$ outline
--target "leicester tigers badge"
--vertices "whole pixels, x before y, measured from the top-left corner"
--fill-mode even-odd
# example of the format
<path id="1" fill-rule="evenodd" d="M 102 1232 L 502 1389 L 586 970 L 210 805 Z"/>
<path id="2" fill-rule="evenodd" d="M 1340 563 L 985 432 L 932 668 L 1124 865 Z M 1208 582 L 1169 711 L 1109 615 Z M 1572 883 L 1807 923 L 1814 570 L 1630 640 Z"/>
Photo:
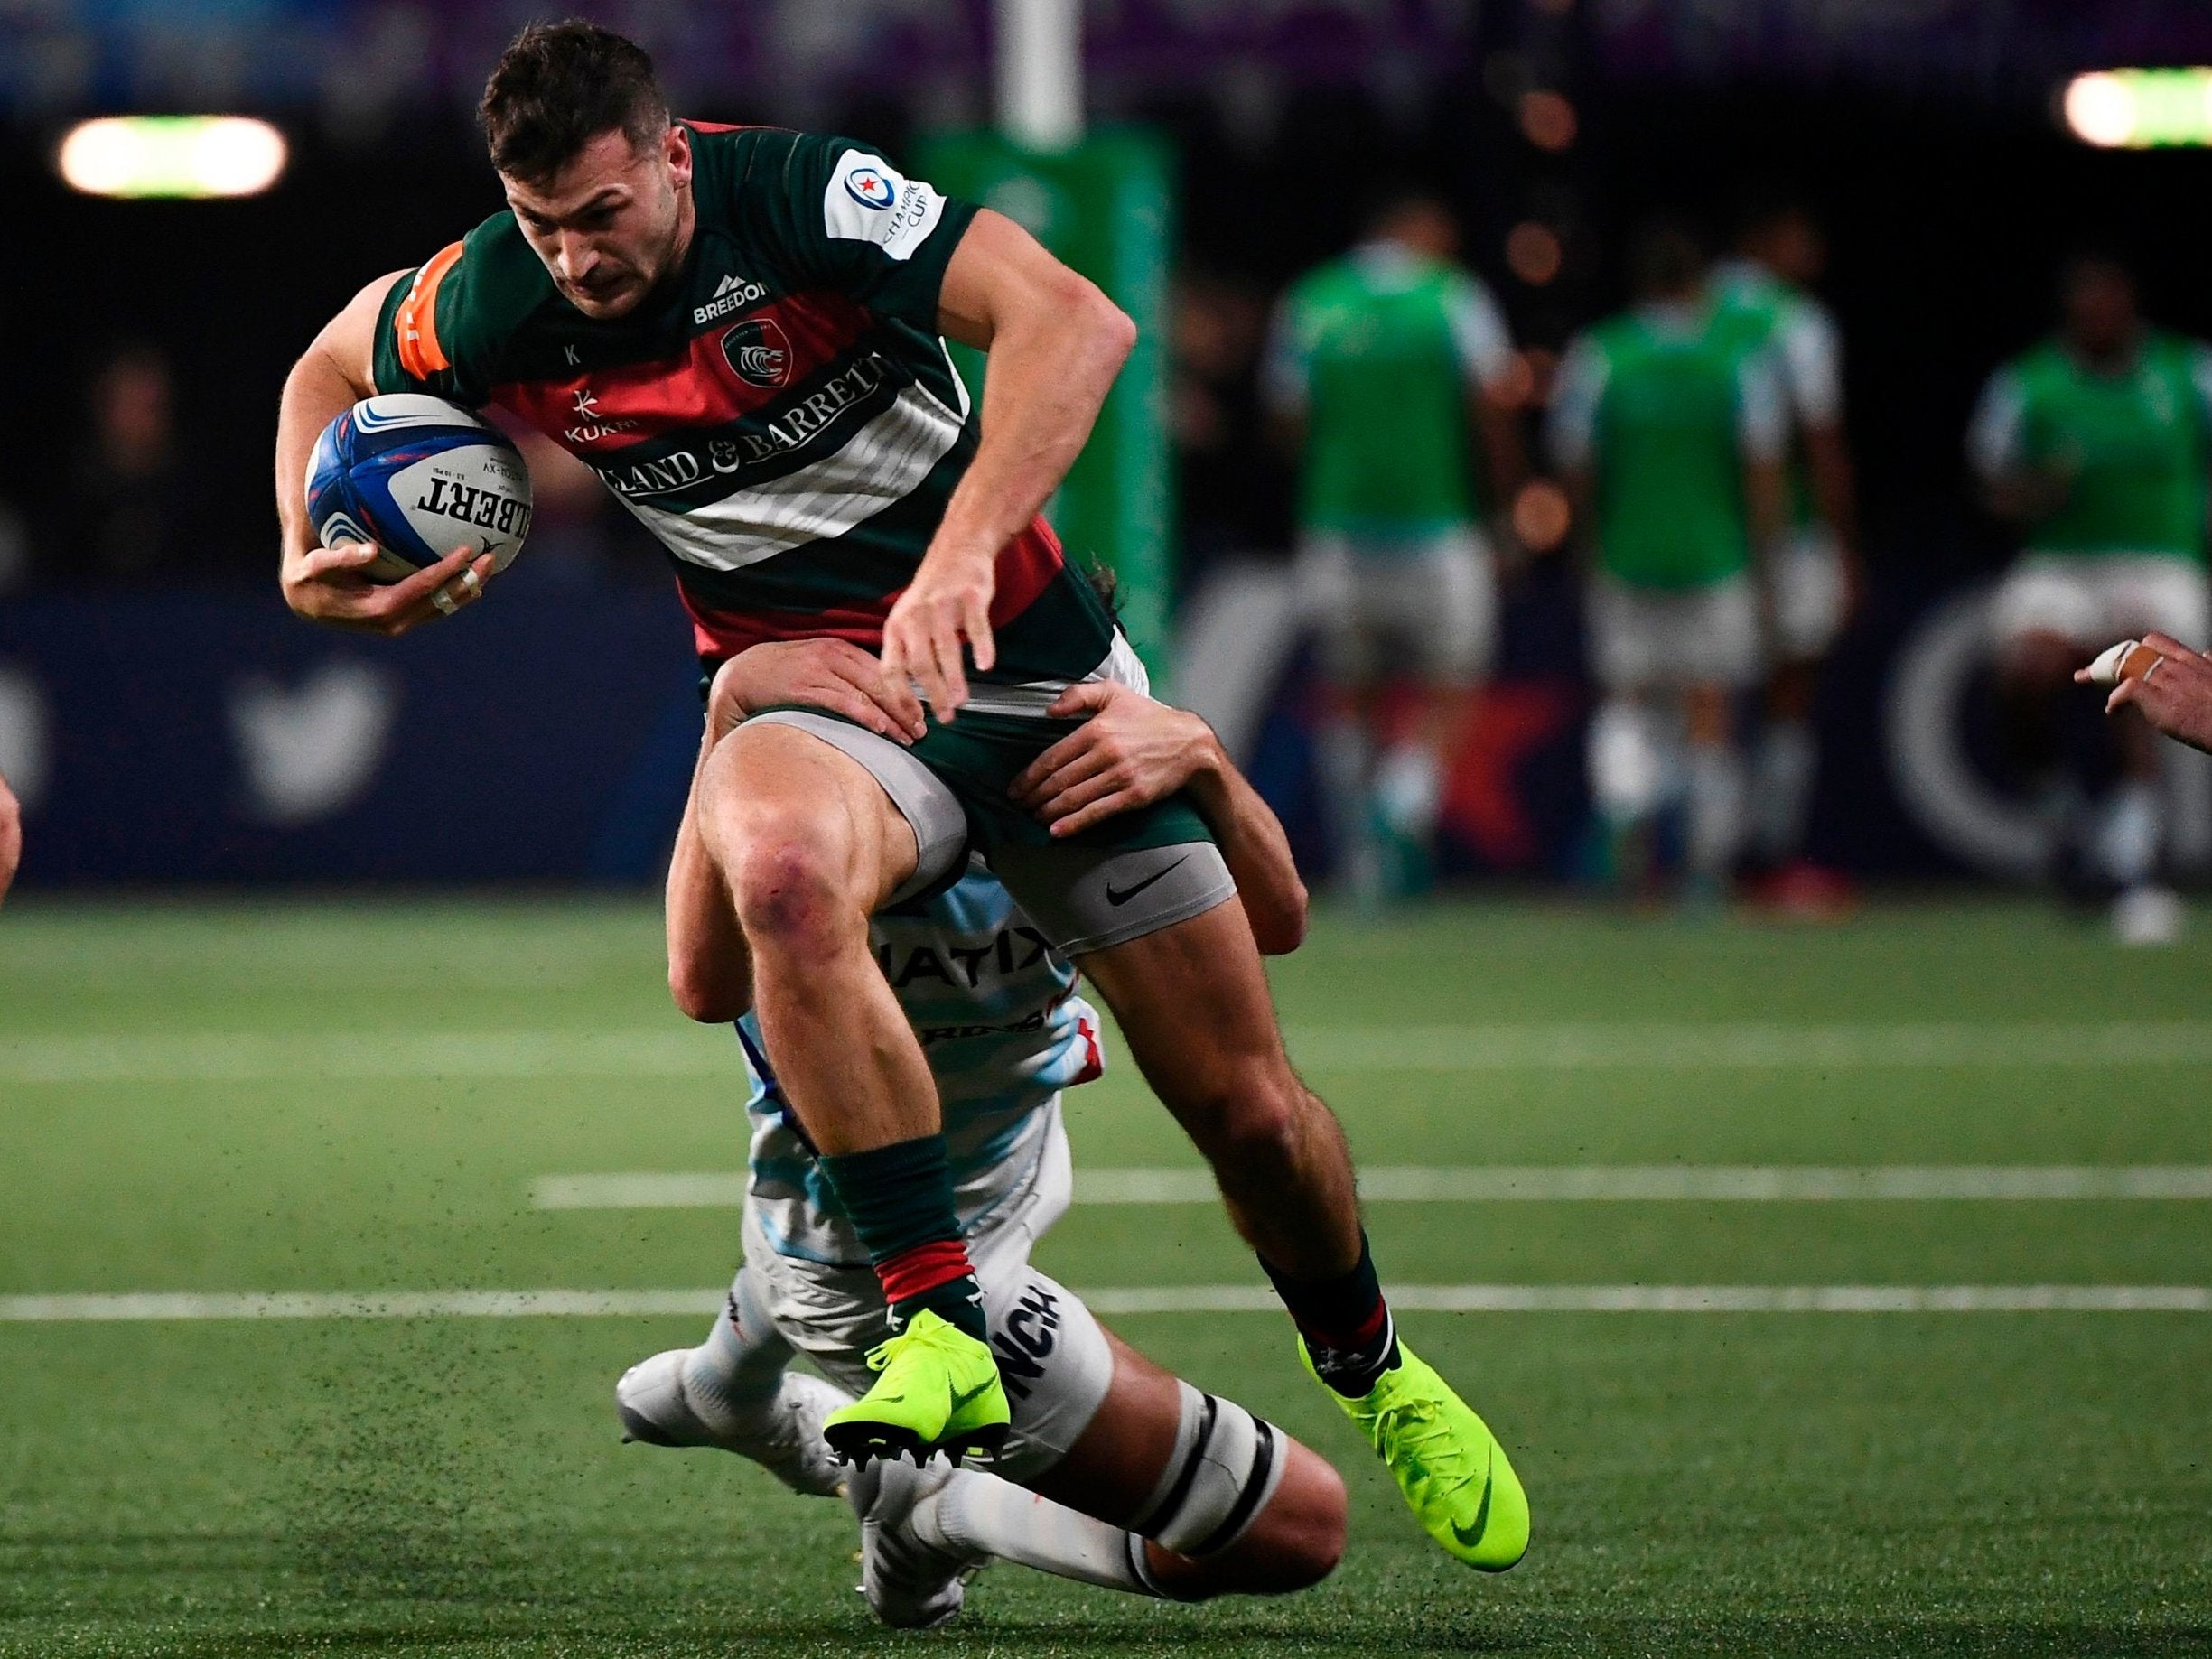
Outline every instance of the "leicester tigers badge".
<path id="1" fill-rule="evenodd" d="M 777 322 L 767 318 L 743 321 L 730 328 L 722 338 L 722 350 L 733 371 L 748 384 L 766 389 L 785 387 L 790 380 L 792 356 L 788 339 Z"/>

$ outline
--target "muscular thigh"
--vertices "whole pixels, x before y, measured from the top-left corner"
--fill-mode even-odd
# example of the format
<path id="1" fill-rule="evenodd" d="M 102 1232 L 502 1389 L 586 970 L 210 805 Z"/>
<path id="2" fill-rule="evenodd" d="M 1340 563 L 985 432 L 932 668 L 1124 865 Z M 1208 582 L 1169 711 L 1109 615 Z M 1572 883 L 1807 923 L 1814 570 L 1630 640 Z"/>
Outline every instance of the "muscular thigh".
<path id="1" fill-rule="evenodd" d="M 1082 957 L 1082 969 L 1112 1008 L 1133 1057 L 1162 1100 L 1179 1113 L 1257 1075 L 1288 1076 L 1288 1066 L 1262 965 L 1240 902 L 1225 903 L 1169 927 Z"/>
<path id="2" fill-rule="evenodd" d="M 749 853 L 773 844 L 802 851 L 826 878 L 872 909 L 891 897 L 915 871 L 919 854 L 915 832 L 876 779 L 860 762 L 824 740 L 790 724 L 762 723 L 742 726 L 723 740 L 703 769 L 698 787 L 700 831 L 722 871 L 734 871 Z"/>

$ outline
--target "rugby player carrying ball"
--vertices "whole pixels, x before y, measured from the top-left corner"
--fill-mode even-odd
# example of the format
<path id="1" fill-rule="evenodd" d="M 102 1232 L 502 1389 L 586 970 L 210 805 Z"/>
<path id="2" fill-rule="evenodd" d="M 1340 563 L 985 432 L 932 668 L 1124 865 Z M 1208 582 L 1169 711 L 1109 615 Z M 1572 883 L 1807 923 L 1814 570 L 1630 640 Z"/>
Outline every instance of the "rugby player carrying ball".
<path id="1" fill-rule="evenodd" d="M 1364 1235 L 1341 1129 L 1287 1063 L 1252 930 L 1211 830 L 1186 795 L 1131 805 L 1125 769 L 1083 726 L 1103 681 L 1146 691 L 1143 667 L 1038 513 L 1080 450 L 1134 334 L 1127 317 L 1006 218 L 949 200 L 847 139 L 672 120 L 646 54 L 617 34 L 576 22 L 526 28 L 492 71 L 481 114 L 509 207 L 415 269 L 375 280 L 325 328 L 286 381 L 276 452 L 285 597 L 297 613 L 335 625 L 396 634 L 479 596 L 490 569 L 464 551 L 401 583 L 376 589 L 360 573 L 375 549 L 316 547 L 299 486 L 316 434 L 358 397 L 408 390 L 506 410 L 583 459 L 665 545 L 708 666 L 766 642 L 841 639 L 876 659 L 873 715 L 816 697 L 753 713 L 703 760 L 689 807 L 782 1089 L 881 1280 L 891 1322 L 873 1388 L 824 1422 L 828 1440 L 849 1458 L 997 1445 L 1010 1420 L 956 1205 L 937 1091 L 921 1049 L 869 946 L 869 917 L 959 879 L 972 845 L 1058 954 L 1077 962 L 1115 1012 L 1142 1073 L 1211 1163 L 1231 1216 L 1285 1300 L 1314 1369 L 1384 1458 L 1432 1536 L 1463 1562 L 1501 1570 L 1526 1548 L 1526 1511 L 1507 1459 L 1479 1416 L 1399 1344 Z M 988 352 L 981 409 L 971 409 L 940 335 Z"/>

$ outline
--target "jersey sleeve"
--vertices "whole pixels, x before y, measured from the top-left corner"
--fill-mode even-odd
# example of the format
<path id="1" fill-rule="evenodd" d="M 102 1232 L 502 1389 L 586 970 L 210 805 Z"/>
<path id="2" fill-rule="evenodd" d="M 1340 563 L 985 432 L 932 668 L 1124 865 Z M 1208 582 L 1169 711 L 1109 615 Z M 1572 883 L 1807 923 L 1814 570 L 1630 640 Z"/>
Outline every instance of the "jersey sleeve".
<path id="1" fill-rule="evenodd" d="M 474 275 L 468 267 L 465 242 L 453 242 L 416 269 L 403 274 L 384 299 L 378 320 L 373 362 L 375 387 L 378 393 L 427 392 L 474 408 L 489 401 L 489 380 L 465 317 L 467 294 Z"/>
<path id="2" fill-rule="evenodd" d="M 1483 387 L 1498 385 L 1512 374 L 1517 356 L 1504 316 L 1486 286 L 1470 277 L 1459 276 L 1449 284 L 1445 295 L 1446 315 L 1463 379 L 1470 386 Z"/>
<path id="3" fill-rule="evenodd" d="M 1559 369 L 1545 428 L 1546 445 L 1556 465 L 1578 470 L 1590 465 L 1594 449 L 1598 413 L 1610 375 L 1604 353 L 1588 335 L 1577 338 L 1569 347 Z"/>
<path id="4" fill-rule="evenodd" d="M 2212 346 L 2201 341 L 2190 341 L 2188 347 L 2188 363 L 2191 382 L 2204 418 L 2212 424 Z"/>
<path id="5" fill-rule="evenodd" d="M 1787 377 L 1792 413 L 1799 423 L 1813 429 L 1839 425 L 1843 411 L 1840 333 L 1834 319 L 1823 306 L 1806 301 L 1791 307 L 1780 331 L 1778 342 Z"/>
<path id="6" fill-rule="evenodd" d="M 903 175 L 879 153 L 855 140 L 815 135 L 790 135 L 776 174 L 740 181 L 738 210 L 760 213 L 790 281 L 838 293 L 873 311 L 936 334 L 943 277 L 957 246 L 977 210 L 974 205 L 947 198 L 926 182 Z"/>
<path id="7" fill-rule="evenodd" d="M 1967 456 L 1975 471 L 1986 480 L 1998 478 L 2021 467 L 2025 461 L 2026 397 L 2019 374 L 2010 368 L 1998 370 L 1985 386 L 1969 425 L 1967 436 Z"/>
<path id="8" fill-rule="evenodd" d="M 1770 351 L 1749 355 L 1737 367 L 1737 437 L 1740 449 L 1747 460 L 1764 462 L 1779 459 L 1786 448 L 1788 426 L 1788 406 L 1776 356 Z"/>

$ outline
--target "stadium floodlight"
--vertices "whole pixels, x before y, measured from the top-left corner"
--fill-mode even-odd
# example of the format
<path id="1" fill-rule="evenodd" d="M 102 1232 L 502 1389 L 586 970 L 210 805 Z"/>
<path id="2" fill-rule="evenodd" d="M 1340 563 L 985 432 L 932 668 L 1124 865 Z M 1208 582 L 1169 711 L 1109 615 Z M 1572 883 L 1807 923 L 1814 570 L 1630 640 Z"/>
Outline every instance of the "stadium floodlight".
<path id="1" fill-rule="evenodd" d="M 249 196 L 267 190 L 282 176 L 289 151 L 283 135 L 268 122 L 242 117 L 165 116 L 103 117 L 82 122 L 66 135 L 56 158 L 61 177 L 72 188 L 87 194 L 127 199 L 204 199 Z"/>
<path id="2" fill-rule="evenodd" d="M 2066 88 L 2061 106 L 2067 126 L 2080 141 L 2100 147 L 2122 149 L 2212 145 L 2212 68 L 2171 69 L 2120 69 L 2086 73 L 2075 77 Z"/>

